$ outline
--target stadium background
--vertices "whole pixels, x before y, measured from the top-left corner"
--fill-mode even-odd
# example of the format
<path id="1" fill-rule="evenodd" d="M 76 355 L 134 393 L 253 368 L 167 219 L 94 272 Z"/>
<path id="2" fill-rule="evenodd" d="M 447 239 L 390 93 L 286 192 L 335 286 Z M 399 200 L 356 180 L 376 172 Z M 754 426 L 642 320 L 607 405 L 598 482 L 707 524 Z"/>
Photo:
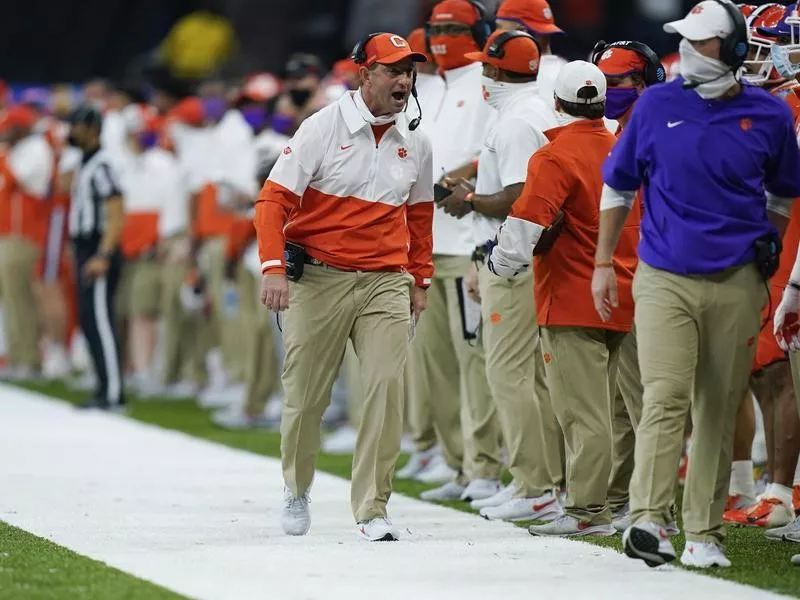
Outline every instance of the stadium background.
<path id="1" fill-rule="evenodd" d="M 231 58 L 216 74 L 226 78 L 264 70 L 280 74 L 289 54 L 299 51 L 317 54 L 327 64 L 344 57 L 357 39 L 370 31 L 390 30 L 403 34 L 420 25 L 436 0 L 28 0 L 11 3 L 0 23 L 0 77 L 10 83 L 15 96 L 27 87 L 57 83 L 79 83 L 97 77 L 119 80 L 137 74 L 147 65 L 169 33 L 181 19 L 207 11 L 222 18 L 218 22 L 230 27 L 234 41 L 224 48 Z M 554 51 L 568 59 L 584 57 L 598 39 L 637 39 L 649 43 L 660 56 L 676 50 L 678 41 L 662 32 L 661 23 L 682 16 L 695 2 L 691 0 L 551 0 L 556 22 L 569 33 L 554 40 Z M 500 0 L 485 0 L 486 7 L 493 10 Z M 199 28 L 190 35 L 206 38 Z"/>

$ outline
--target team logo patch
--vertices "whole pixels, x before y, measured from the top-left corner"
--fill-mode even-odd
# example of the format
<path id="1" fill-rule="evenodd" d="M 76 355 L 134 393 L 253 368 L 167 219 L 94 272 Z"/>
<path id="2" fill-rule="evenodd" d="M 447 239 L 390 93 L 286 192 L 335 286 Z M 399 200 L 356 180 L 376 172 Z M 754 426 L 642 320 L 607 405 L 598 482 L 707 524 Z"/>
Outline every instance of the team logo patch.
<path id="1" fill-rule="evenodd" d="M 408 153 L 406 149 L 402 147 L 401 147 L 397 149 L 397 154 L 400 160 L 405 159 L 406 159 L 408 155 Z"/>
<path id="2" fill-rule="evenodd" d="M 600 59 L 601 60 L 603 61 L 611 59 L 613 55 L 613 49 L 607 49 L 602 55 Z"/>
<path id="3" fill-rule="evenodd" d="M 493 324 L 497 324 L 501 322 L 502 318 L 500 314 L 496 312 L 495 312 L 491 314 L 490 319 Z"/>
<path id="4" fill-rule="evenodd" d="M 484 100 L 488 100 L 490 96 L 490 94 L 484 85 L 483 87 L 482 85 L 482 92 Z"/>
<path id="5" fill-rule="evenodd" d="M 690 14 L 699 14 L 703 12 L 704 8 L 704 7 L 700 5 L 696 5 L 690 12 Z"/>
<path id="6" fill-rule="evenodd" d="M 457 107 L 460 108 L 464 106 L 465 105 L 465 101 L 463 100 L 459 100 L 457 103 Z"/>
<path id="7" fill-rule="evenodd" d="M 539 64 L 539 62 L 537 59 L 533 59 L 529 61 L 529 68 L 531 72 L 535 72 L 538 68 Z"/>
<path id="8" fill-rule="evenodd" d="M 288 146 L 284 148 L 283 153 L 284 155 L 288 155 L 292 153 L 292 151 L 291 147 Z"/>
<path id="9" fill-rule="evenodd" d="M 552 11 L 549 7 L 545 7 L 542 12 L 543 15 L 546 20 L 550 20 L 553 18 Z"/>
<path id="10" fill-rule="evenodd" d="M 752 127 L 753 124 L 751 119 L 747 118 L 743 118 L 740 122 L 740 126 L 743 131 L 749 131 Z"/>
<path id="11" fill-rule="evenodd" d="M 552 362 L 552 358 L 550 354 L 550 353 L 545 352 L 543 355 L 543 359 L 546 364 L 550 364 Z"/>

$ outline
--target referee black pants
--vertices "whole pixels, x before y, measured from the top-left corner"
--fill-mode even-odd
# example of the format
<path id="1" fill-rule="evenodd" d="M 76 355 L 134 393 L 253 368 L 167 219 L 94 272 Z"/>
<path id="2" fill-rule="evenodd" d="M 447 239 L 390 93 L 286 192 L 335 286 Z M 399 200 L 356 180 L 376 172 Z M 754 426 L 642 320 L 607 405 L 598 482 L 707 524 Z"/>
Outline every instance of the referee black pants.
<path id="1" fill-rule="evenodd" d="M 105 275 L 93 280 L 87 280 L 83 274 L 84 266 L 97 250 L 97 245 L 73 242 L 76 270 L 78 297 L 79 323 L 87 342 L 98 382 L 94 399 L 100 404 L 112 406 L 124 403 L 123 396 L 123 383 L 119 333 L 117 329 L 114 311 L 116 290 L 119 282 L 123 259 L 118 250 L 111 258 L 109 268 Z"/>

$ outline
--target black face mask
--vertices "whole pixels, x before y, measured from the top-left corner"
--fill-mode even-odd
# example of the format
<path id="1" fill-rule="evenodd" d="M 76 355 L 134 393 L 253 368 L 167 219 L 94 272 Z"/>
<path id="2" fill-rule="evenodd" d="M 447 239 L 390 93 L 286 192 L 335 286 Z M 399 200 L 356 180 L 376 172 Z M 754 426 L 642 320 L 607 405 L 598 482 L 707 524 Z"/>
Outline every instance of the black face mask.
<path id="1" fill-rule="evenodd" d="M 312 90 L 298 89 L 290 90 L 289 93 L 292 103 L 295 107 L 302 108 L 307 103 L 310 98 L 312 94 Z"/>

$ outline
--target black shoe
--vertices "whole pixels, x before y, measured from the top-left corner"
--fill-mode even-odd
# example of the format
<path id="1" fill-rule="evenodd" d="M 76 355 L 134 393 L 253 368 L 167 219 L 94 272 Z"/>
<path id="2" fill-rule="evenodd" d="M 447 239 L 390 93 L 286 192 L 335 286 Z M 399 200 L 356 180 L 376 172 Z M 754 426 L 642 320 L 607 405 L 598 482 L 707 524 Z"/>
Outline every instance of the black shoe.
<path id="1" fill-rule="evenodd" d="M 77 408 L 83 410 L 89 410 L 93 409 L 97 410 L 101 410 L 114 413 L 121 413 L 125 412 L 126 408 L 124 403 L 111 405 L 107 400 L 99 398 L 93 398 L 84 403 L 76 405 Z"/>

